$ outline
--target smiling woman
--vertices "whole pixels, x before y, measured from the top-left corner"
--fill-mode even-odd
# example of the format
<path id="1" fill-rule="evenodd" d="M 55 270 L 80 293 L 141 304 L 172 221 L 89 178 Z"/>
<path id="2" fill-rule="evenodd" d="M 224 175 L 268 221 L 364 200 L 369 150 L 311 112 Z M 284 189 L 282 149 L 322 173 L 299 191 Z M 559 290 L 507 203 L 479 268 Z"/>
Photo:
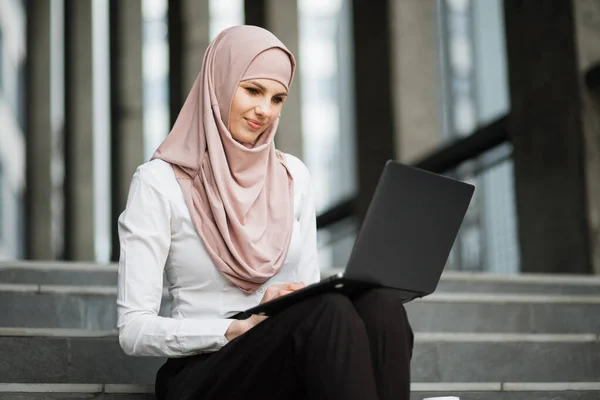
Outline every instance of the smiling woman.
<path id="1" fill-rule="evenodd" d="M 315 212 L 310 175 L 302 161 L 276 149 L 274 141 L 284 103 L 293 80 L 296 63 L 292 54 L 272 33 L 254 26 L 237 26 L 222 31 L 208 47 L 201 70 L 170 133 L 149 162 L 139 167 L 133 177 L 127 206 L 119 219 L 120 250 L 118 304 L 119 343 L 129 355 L 169 357 L 156 376 L 155 394 L 158 400 L 245 398 L 278 399 L 381 399 L 408 400 L 410 355 L 413 337 L 402 305 L 391 293 L 373 290 L 353 300 L 334 294 L 313 297 L 269 318 L 254 315 L 242 321 L 232 317 L 240 312 L 298 290 L 319 280 Z M 163 291 L 163 273 L 167 278 L 173 301 L 170 318 L 157 315 Z"/>
<path id="2" fill-rule="evenodd" d="M 229 122 L 229 129 L 233 138 L 239 143 L 248 148 L 253 148 L 256 144 L 261 136 L 273 123 L 278 118 L 287 94 L 287 89 L 283 84 L 275 80 L 269 79 L 257 79 L 241 81 L 235 94 L 232 104 Z"/>
<path id="3" fill-rule="evenodd" d="M 258 144 L 264 132 L 278 120 L 284 100 L 287 95 L 293 74 L 292 65 L 289 54 L 280 48 L 274 47 L 261 52 L 254 58 L 241 79 L 235 92 L 230 111 L 228 127 L 233 139 L 247 148 L 252 148 Z M 273 126 L 270 132 L 275 132 L 277 126 Z"/>

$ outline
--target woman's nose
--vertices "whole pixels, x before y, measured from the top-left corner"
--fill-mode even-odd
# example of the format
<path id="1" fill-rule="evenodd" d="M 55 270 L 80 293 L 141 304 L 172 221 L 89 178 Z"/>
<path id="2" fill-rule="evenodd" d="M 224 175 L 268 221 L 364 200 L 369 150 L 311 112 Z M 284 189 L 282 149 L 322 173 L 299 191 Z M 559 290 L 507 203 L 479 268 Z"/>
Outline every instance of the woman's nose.
<path id="1" fill-rule="evenodd" d="M 257 114 L 267 118 L 270 117 L 271 112 L 272 112 L 270 103 L 268 102 L 261 102 L 256 105 L 255 110 Z"/>

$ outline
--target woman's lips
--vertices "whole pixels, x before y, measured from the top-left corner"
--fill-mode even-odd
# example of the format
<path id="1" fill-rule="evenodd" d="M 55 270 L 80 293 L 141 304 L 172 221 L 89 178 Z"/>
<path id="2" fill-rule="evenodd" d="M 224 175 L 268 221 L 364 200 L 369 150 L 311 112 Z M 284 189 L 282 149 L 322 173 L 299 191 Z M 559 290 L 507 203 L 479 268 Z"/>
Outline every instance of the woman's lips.
<path id="1" fill-rule="evenodd" d="M 256 121 L 249 119 L 245 119 L 250 127 L 253 129 L 257 129 L 261 128 L 263 124 L 260 123 Z"/>

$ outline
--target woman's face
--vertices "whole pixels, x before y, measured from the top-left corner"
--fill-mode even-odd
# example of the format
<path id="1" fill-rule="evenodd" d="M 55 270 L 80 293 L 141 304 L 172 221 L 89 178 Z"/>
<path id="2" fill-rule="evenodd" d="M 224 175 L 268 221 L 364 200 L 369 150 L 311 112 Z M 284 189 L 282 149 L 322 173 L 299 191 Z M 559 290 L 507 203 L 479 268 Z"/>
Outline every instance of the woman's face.
<path id="1" fill-rule="evenodd" d="M 249 80 L 241 81 L 236 90 L 231 106 L 229 122 L 229 129 L 234 140 L 248 148 L 253 148 L 262 133 L 266 131 L 277 118 L 287 95 L 287 91 L 283 85 L 277 81 L 269 79 L 251 79 Z"/>

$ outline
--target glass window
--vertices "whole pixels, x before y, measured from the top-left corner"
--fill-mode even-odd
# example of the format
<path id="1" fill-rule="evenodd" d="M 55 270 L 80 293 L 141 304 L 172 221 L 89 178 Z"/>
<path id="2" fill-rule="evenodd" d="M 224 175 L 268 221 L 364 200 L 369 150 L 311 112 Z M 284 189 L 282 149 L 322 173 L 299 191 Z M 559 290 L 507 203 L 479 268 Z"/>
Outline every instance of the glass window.
<path id="1" fill-rule="evenodd" d="M 4 223 L 5 219 L 4 216 L 5 211 L 4 202 L 5 189 L 4 178 L 3 168 L 1 160 L 0 161 L 0 242 L 2 242 L 4 237 Z"/>
<path id="2" fill-rule="evenodd" d="M 509 109 L 502 4 L 502 0 L 491 0 L 484 2 L 469 0 L 444 0 L 439 3 L 440 19 L 440 40 L 442 51 L 442 80 L 445 84 L 445 96 L 443 100 L 444 118 L 444 137 L 450 141 L 472 134 L 478 127 L 486 125 L 497 118 L 507 113 Z M 450 263 L 450 268 L 466 270 L 482 270 L 498 273 L 513 273 L 518 271 L 519 257 L 511 152 L 510 144 L 506 143 L 466 163 L 453 172 L 459 178 L 473 181 L 478 188 L 454 248 Z"/>
<path id="3" fill-rule="evenodd" d="M 211 41 L 219 33 L 223 30 L 229 27 L 243 24 L 245 19 L 244 4 L 244 0 L 209 0 L 210 18 L 210 33 Z"/>
<path id="4" fill-rule="evenodd" d="M 303 157 L 313 179 L 317 215 L 351 197 L 356 194 L 354 121 L 350 117 L 353 113 L 352 29 L 351 1 L 347 0 L 324 1 L 318 0 L 299 0 L 299 45 L 300 49 L 298 57 L 302 88 L 303 146 Z M 318 233 L 320 264 L 323 268 L 345 265 L 354 240 L 356 229 L 354 221 L 346 221 L 328 229 L 321 229 Z M 320 121 L 316 126 L 313 121 Z"/>
<path id="5" fill-rule="evenodd" d="M 2 29 L 0 27 L 0 91 L 1 93 L 4 89 L 4 41 Z"/>
<path id="6" fill-rule="evenodd" d="M 150 159 L 155 150 L 169 132 L 170 122 L 168 82 L 169 66 L 169 56 L 167 14 L 168 5 L 166 0 L 143 0 L 142 4 L 143 16 L 143 63 L 144 111 L 144 153 L 145 159 Z"/>
<path id="7" fill-rule="evenodd" d="M 25 130 L 25 91 L 25 80 L 26 78 L 25 63 L 20 63 L 22 64 L 18 67 L 17 76 L 16 101 L 16 118 L 20 128 L 23 133 Z"/>

